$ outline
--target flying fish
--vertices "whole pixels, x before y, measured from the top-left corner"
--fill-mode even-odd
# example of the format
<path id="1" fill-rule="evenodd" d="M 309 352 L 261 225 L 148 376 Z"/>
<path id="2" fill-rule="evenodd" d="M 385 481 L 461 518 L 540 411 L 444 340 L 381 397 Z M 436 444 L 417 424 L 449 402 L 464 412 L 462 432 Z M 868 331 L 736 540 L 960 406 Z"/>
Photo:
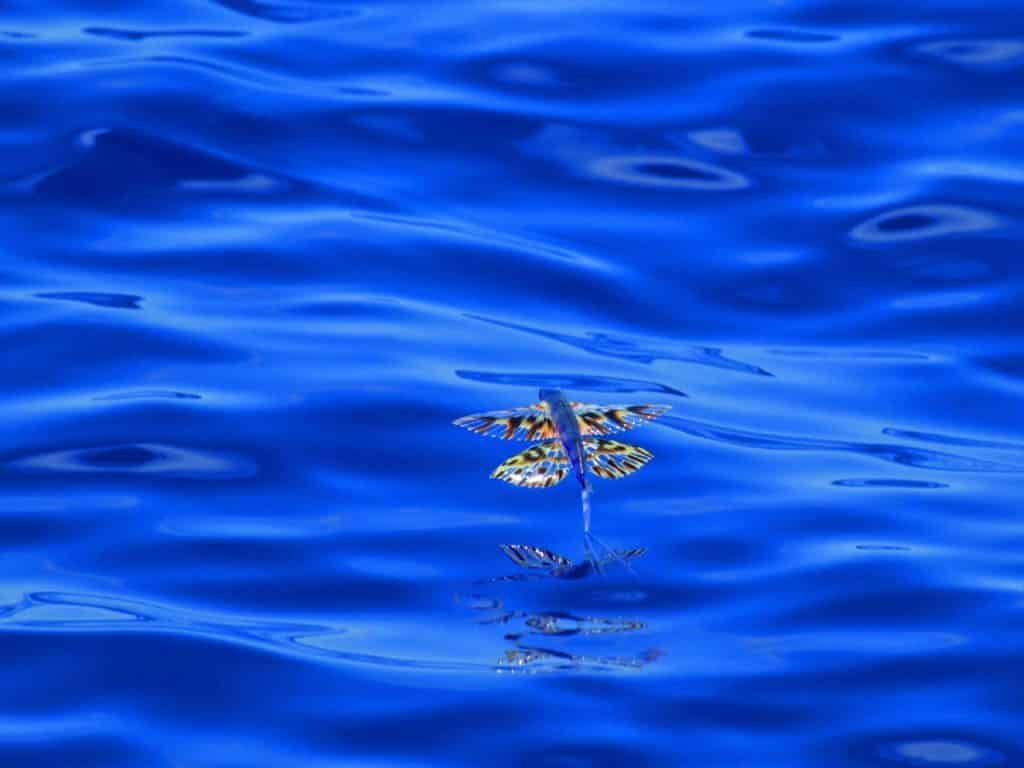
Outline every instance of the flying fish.
<path id="1" fill-rule="evenodd" d="M 540 389 L 538 402 L 524 407 L 474 414 L 457 419 L 453 423 L 478 434 L 509 440 L 536 441 L 534 445 L 506 460 L 493 471 L 490 477 L 522 487 L 545 488 L 560 483 L 571 471 L 580 485 L 583 503 L 584 532 L 588 534 L 590 526 L 590 485 L 586 470 L 602 479 L 619 479 L 640 469 L 654 457 L 644 448 L 623 443 L 605 436 L 639 426 L 664 414 L 671 407 L 666 405 L 596 405 L 567 400 L 560 390 Z"/>

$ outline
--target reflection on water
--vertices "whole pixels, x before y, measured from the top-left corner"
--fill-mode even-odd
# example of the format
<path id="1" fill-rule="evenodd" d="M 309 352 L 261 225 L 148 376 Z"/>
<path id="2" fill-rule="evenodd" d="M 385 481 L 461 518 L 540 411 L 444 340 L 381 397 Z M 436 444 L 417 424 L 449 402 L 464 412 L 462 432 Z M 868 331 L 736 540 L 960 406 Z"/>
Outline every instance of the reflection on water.
<path id="1" fill-rule="evenodd" d="M 656 650 L 637 656 L 596 656 L 570 653 L 550 648 L 520 645 L 516 648 L 506 651 L 503 659 L 499 660 L 499 672 L 538 673 L 602 671 L 609 670 L 637 670 L 656 660 L 659 655 Z"/>
<path id="2" fill-rule="evenodd" d="M 531 545 L 511 544 L 503 544 L 498 547 L 513 563 L 530 572 L 495 577 L 479 583 L 485 583 L 501 581 L 521 581 L 546 578 L 563 579 L 580 579 L 595 575 L 603 575 L 608 566 L 620 565 L 630 571 L 629 562 L 644 555 L 647 550 L 643 547 L 620 550 L 612 550 L 604 547 L 602 552 L 595 552 L 592 546 L 588 546 L 586 559 L 576 564 L 567 558 L 557 554 Z"/>
<path id="3" fill-rule="evenodd" d="M 501 627 L 503 640 L 513 644 L 497 661 L 497 671 L 539 673 L 634 670 L 656 661 L 663 653 L 653 648 L 608 654 L 600 653 L 601 644 L 596 642 L 609 636 L 643 632 L 647 626 L 641 621 L 631 618 L 574 614 L 564 610 L 526 610 L 509 608 L 508 604 L 517 600 L 515 593 L 503 597 L 474 593 L 466 598 L 455 597 L 478 615 L 476 621 L 481 625 Z M 530 545 L 502 544 L 499 548 L 511 562 L 528 572 L 482 579 L 477 584 L 494 584 L 542 579 L 569 580 L 594 579 L 605 583 L 607 569 L 617 564 L 627 568 L 629 561 L 644 556 L 646 548 L 609 551 L 595 563 L 588 559 L 576 564 L 562 555 Z"/>

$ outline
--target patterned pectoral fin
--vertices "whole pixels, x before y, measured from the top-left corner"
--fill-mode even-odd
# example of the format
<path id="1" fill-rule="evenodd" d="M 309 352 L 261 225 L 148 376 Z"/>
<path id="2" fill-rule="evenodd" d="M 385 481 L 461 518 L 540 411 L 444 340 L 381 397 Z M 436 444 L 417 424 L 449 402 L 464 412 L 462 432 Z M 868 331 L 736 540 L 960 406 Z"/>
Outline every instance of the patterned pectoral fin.
<path id="1" fill-rule="evenodd" d="M 571 561 L 561 555 L 529 545 L 511 544 L 501 544 L 500 548 L 504 554 L 518 566 L 530 569 L 550 569 L 568 567 L 572 565 Z"/>
<path id="2" fill-rule="evenodd" d="M 519 408 L 474 414 L 456 419 L 453 423 L 478 434 L 512 440 L 545 440 L 555 438 L 558 432 L 548 415 L 546 403 L 538 403 L 533 405 Z"/>
<path id="3" fill-rule="evenodd" d="M 593 474 L 605 479 L 617 479 L 633 473 L 642 467 L 653 458 L 653 454 L 645 449 L 613 440 L 593 438 L 583 441 L 588 466 Z"/>
<path id="4" fill-rule="evenodd" d="M 629 430 L 659 417 L 669 410 L 671 406 L 663 405 L 600 405 L 572 403 L 579 427 L 581 435 L 605 435 L 620 431 Z"/>
<path id="5" fill-rule="evenodd" d="M 509 458 L 495 469 L 490 477 L 519 486 L 533 488 L 550 487 L 563 480 L 569 470 L 569 463 L 560 443 L 554 439 L 537 444 Z"/>

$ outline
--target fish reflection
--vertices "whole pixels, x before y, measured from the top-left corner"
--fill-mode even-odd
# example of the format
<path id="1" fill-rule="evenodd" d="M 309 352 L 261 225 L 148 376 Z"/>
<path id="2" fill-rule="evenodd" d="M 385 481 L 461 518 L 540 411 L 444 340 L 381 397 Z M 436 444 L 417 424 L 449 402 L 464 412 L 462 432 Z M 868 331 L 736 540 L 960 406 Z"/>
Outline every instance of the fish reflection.
<path id="1" fill-rule="evenodd" d="M 513 544 L 503 544 L 498 547 L 512 562 L 531 572 L 501 576 L 479 582 L 487 583 L 534 580 L 544 578 L 553 578 L 573 580 L 584 578 L 593 573 L 602 571 L 603 567 L 614 562 L 626 562 L 644 555 L 648 551 L 643 547 L 611 551 L 595 562 L 590 558 L 579 563 L 574 563 L 566 557 L 531 545 Z"/>
<path id="2" fill-rule="evenodd" d="M 635 670 L 659 659 L 664 653 L 655 648 L 648 648 L 634 654 L 608 654 L 581 652 L 554 646 L 554 642 L 582 638 L 595 641 L 612 636 L 620 636 L 642 631 L 647 628 L 643 622 L 633 619 L 578 615 L 562 611 L 533 612 L 517 610 L 504 610 L 503 602 L 476 595 L 472 603 L 473 610 L 498 612 L 478 622 L 484 625 L 509 625 L 518 629 L 503 635 L 503 639 L 511 644 L 496 661 L 496 672 L 521 672 L 530 673 L 610 669 Z"/>
<path id="3" fill-rule="evenodd" d="M 574 671 L 615 668 L 627 670 L 637 670 L 658 659 L 663 654 L 655 648 L 636 656 L 597 656 L 582 654 L 574 654 L 547 648 L 531 647 L 520 647 L 506 651 L 504 656 L 498 660 L 498 673 L 513 672 L 535 674 L 543 672 Z"/>
<path id="4" fill-rule="evenodd" d="M 558 643 L 582 639 L 595 644 L 645 630 L 645 622 L 632 618 L 610 617 L 578 614 L 568 610 L 548 610 L 534 611 L 507 608 L 502 598 L 476 594 L 462 601 L 479 615 L 478 624 L 508 628 L 502 639 L 512 644 L 497 660 L 495 670 L 500 673 L 510 672 L 532 674 L 548 672 L 615 670 L 636 670 L 660 658 L 662 652 L 652 648 L 633 654 L 608 654 L 556 647 Z M 477 583 L 516 582 L 542 578 L 581 579 L 598 570 L 589 560 L 576 564 L 564 556 L 531 545 L 517 544 L 503 544 L 498 547 L 512 562 L 528 572 L 484 580 Z M 616 551 L 605 558 L 605 564 L 615 559 L 625 561 L 640 557 L 647 552 L 643 547 Z"/>
<path id="5" fill-rule="evenodd" d="M 521 619 L 528 631 L 506 634 L 505 639 L 518 641 L 525 636 L 538 635 L 565 637 L 579 635 L 589 636 L 630 632 L 644 629 L 645 625 L 640 621 L 576 615 L 562 611 L 533 613 L 522 611 L 509 611 L 481 621 L 480 624 L 507 624 Z"/>

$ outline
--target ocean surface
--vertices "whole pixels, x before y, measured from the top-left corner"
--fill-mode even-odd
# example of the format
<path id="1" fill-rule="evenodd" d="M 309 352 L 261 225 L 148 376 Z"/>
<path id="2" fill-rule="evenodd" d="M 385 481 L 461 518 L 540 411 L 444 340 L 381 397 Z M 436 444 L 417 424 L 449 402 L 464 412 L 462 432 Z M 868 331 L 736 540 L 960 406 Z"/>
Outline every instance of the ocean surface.
<path id="1" fill-rule="evenodd" d="M 428 2 L 300 0 L 10 1 L 0 13 L 0 340 L 4 360 L 0 399 L 0 761 L 4 766 L 406 768 L 433 766 L 967 767 L 1024 765 L 1024 228 L 1024 18 L 1018 5 L 994 0 L 689 2 L 671 0 Z M 579 492 L 572 479 L 546 491 L 493 482 L 490 471 L 527 444 L 482 438 L 451 425 L 460 415 L 533 404 L 543 386 L 582 402 L 670 404 L 663 418 L 619 437 L 656 455 L 642 471 L 613 483 L 594 479 L 594 532 L 612 549 L 638 549 L 625 567 L 523 570 L 499 545 L 531 545 L 583 563 Z"/>

